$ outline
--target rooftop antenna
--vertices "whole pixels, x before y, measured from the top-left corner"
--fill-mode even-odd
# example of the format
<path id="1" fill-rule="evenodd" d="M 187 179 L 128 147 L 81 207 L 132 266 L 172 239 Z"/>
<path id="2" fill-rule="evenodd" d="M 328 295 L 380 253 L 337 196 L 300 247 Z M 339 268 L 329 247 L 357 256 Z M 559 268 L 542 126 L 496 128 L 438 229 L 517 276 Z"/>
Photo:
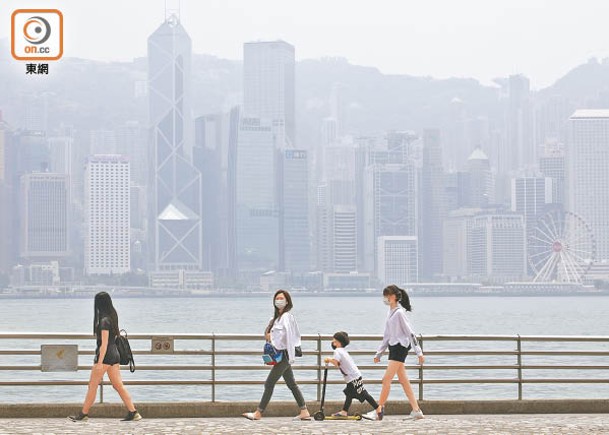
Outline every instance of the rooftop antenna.
<path id="1" fill-rule="evenodd" d="M 173 25 L 177 25 L 180 21 L 180 0 L 165 0 L 165 21 Z"/>

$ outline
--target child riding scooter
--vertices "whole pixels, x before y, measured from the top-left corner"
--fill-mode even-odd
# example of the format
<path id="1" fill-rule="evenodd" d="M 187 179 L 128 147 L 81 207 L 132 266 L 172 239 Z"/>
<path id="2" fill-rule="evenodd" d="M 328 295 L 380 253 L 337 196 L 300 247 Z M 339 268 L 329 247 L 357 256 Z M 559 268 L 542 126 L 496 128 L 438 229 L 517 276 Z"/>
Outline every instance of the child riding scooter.
<path id="1" fill-rule="evenodd" d="M 378 409 L 378 404 L 374 399 L 367 391 L 364 386 L 360 371 L 345 347 L 349 345 L 350 341 L 347 332 L 339 331 L 333 335 L 332 346 L 334 353 L 332 358 L 325 358 L 325 363 L 335 365 L 341 372 L 347 385 L 343 391 L 346 397 L 342 410 L 333 414 L 332 417 L 347 417 L 349 409 L 354 398 L 358 400 L 362 403 L 366 400 L 374 409 Z M 366 419 L 366 413 L 362 416 Z"/>

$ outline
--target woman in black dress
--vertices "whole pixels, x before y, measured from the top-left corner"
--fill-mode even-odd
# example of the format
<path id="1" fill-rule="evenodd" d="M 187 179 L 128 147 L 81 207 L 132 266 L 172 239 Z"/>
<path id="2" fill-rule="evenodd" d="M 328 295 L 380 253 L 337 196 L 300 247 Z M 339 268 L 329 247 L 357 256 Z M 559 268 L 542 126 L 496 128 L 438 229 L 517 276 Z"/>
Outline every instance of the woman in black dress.
<path id="1" fill-rule="evenodd" d="M 78 415 L 68 417 L 73 421 L 88 421 L 88 413 L 95 400 L 98 386 L 106 373 L 114 388 L 118 393 L 129 412 L 123 421 L 136 421 L 142 418 L 136 409 L 128 392 L 124 386 L 120 372 L 120 356 L 115 341 L 119 333 L 118 316 L 109 294 L 105 292 L 101 292 L 95 295 L 93 331 L 97 339 L 97 345 L 87 393 L 82 409 Z"/>

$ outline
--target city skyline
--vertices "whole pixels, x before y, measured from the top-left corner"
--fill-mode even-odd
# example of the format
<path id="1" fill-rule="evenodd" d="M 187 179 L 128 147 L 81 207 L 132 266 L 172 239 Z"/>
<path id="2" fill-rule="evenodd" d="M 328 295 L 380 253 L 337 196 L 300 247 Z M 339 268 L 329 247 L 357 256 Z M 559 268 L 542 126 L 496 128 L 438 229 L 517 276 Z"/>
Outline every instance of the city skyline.
<path id="1" fill-rule="evenodd" d="M 0 268 L 17 285 L 39 280 L 49 282 L 96 281 L 95 275 L 145 275 L 151 287 L 268 289 L 285 285 L 309 289 L 363 289 L 396 279 L 417 282 L 489 282 L 528 281 L 582 283 L 592 275 L 605 279 L 606 235 L 597 218 L 599 201 L 582 206 L 575 190 L 587 186 L 605 196 L 596 179 L 586 180 L 581 176 L 591 164 L 590 155 L 575 150 L 592 144 L 600 154 L 608 142 L 600 129 L 571 136 L 580 110 L 609 107 L 608 85 L 592 80 L 588 86 L 557 87 L 553 94 L 533 91 L 528 77 L 516 73 L 497 81 L 498 88 L 483 87 L 471 81 L 442 81 L 388 76 L 338 60 L 296 64 L 298 46 L 283 40 L 243 42 L 243 67 L 194 56 L 190 29 L 183 27 L 178 10 L 168 14 L 148 38 L 148 57 L 128 64 L 79 62 L 80 68 L 118 73 L 113 79 L 100 78 L 101 95 L 78 103 L 84 116 L 79 119 L 64 112 L 70 89 L 57 87 L 65 70 L 46 88 L 18 94 L 9 103 L 0 99 L 2 118 L 17 120 L 2 124 L 0 192 L 7 198 L 0 214 L 1 231 L 9 241 Z M 54 190 L 26 190 L 22 183 L 46 173 L 62 173 L 65 249 L 47 256 L 29 254 L 23 247 L 33 235 L 44 241 L 55 236 L 56 228 L 37 224 Z M 115 176 L 102 171 L 96 185 L 91 184 L 91 163 L 103 153 L 121 159 L 131 167 L 116 196 L 100 210 L 90 199 L 93 191 L 111 192 Z M 120 225 L 120 248 L 104 253 L 108 245 L 105 226 Z M 576 78 L 604 70 L 609 63 L 590 62 L 573 71 Z M 114 112 L 100 109 L 117 97 L 121 102 Z M 527 187 L 528 179 L 544 181 L 537 188 Z M 0 73 L 13 81 L 13 76 L 0 65 Z M 40 197 L 39 209 L 27 204 Z M 100 249 L 90 250 L 96 236 Z M 86 172 L 77 162 L 88 161 Z"/>

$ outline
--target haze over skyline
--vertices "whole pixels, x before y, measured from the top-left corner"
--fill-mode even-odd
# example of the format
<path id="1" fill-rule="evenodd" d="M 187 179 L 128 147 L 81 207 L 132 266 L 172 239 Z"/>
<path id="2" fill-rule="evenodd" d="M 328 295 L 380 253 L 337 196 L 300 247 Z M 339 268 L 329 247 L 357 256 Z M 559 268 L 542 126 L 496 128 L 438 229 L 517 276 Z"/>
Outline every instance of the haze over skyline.
<path id="1" fill-rule="evenodd" d="M 282 39 L 296 46 L 296 60 L 327 57 L 343 57 L 353 64 L 374 67 L 386 74 L 403 74 L 438 78 L 459 77 L 473 78 L 490 85 L 493 78 L 521 73 L 529 77 L 534 90 L 549 86 L 571 69 L 593 57 L 609 57 L 609 45 L 606 41 L 604 19 L 609 12 L 609 3 L 587 0 L 578 2 L 540 0 L 533 2 L 523 0 L 499 1 L 467 0 L 459 2 L 437 0 L 420 3 L 383 0 L 373 3 L 355 0 L 292 2 L 269 0 L 259 3 L 243 0 L 224 2 L 218 0 L 200 1 L 131 0 L 127 2 L 108 0 L 101 3 L 34 0 L 25 4 L 21 1 L 7 0 L 1 9 L 0 38 L 10 38 L 10 16 L 13 10 L 21 8 L 57 8 L 63 12 L 65 23 L 64 56 L 106 61 L 127 61 L 146 55 L 146 38 L 164 18 L 166 5 L 170 10 L 180 5 L 181 20 L 192 39 L 194 52 L 237 60 L 242 60 L 242 43 L 249 41 Z M 11 55 L 3 52 L 0 58 Z"/>

